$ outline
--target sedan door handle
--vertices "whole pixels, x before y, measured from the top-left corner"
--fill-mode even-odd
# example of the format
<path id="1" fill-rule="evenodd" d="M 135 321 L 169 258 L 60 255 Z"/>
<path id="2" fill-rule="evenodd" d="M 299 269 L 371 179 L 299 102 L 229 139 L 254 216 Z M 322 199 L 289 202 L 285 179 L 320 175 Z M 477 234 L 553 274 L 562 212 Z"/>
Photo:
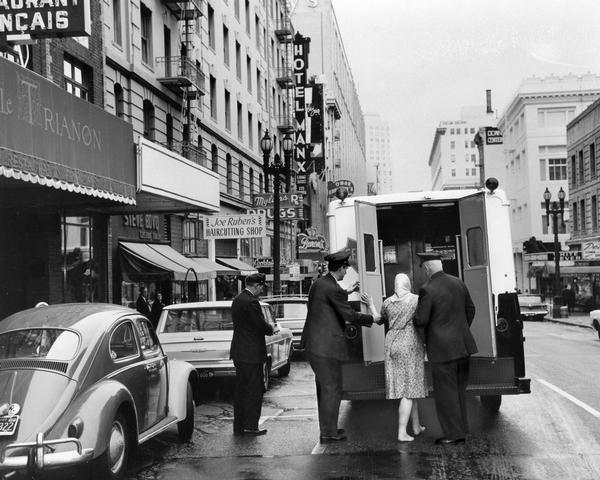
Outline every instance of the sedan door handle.
<path id="1" fill-rule="evenodd" d="M 193 340 L 196 341 L 202 341 L 205 339 L 202 337 L 193 337 Z"/>
<path id="2" fill-rule="evenodd" d="M 155 364 L 147 364 L 145 367 L 145 368 L 148 373 L 154 373 L 158 371 L 159 367 Z"/>

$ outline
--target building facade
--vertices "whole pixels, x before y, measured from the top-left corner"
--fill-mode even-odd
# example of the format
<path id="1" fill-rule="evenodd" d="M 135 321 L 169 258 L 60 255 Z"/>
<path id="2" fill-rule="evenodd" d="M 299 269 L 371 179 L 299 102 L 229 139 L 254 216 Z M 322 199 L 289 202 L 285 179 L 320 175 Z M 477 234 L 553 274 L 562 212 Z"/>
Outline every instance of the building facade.
<path id="1" fill-rule="evenodd" d="M 486 176 L 493 176 L 498 178 L 511 203 L 511 225 L 517 282 L 517 287 L 524 292 L 538 292 L 552 297 L 552 262 L 543 260 L 534 251 L 534 256 L 524 250 L 523 245 L 533 237 L 544 245 L 549 252 L 553 251 L 554 235 L 545 211 L 544 192 L 547 187 L 552 196 L 552 201 L 557 200 L 560 187 L 566 192 L 566 201 L 568 205 L 572 204 L 568 174 L 566 125 L 584 110 L 600 96 L 600 76 L 589 74 L 581 76 L 531 78 L 525 79 L 498 122 L 498 126 L 503 134 L 503 157 L 495 163 L 486 162 Z M 562 250 L 568 250 L 565 243 L 569 238 L 569 226 L 572 217 L 566 211 L 564 227 L 559 220 L 559 240 Z"/>
<path id="2" fill-rule="evenodd" d="M 393 192 L 393 164 L 391 159 L 389 123 L 383 119 L 377 114 L 367 114 L 363 115 L 365 120 L 366 148 L 367 180 L 368 186 L 373 186 L 369 193 L 385 194 Z"/>
<path id="3" fill-rule="evenodd" d="M 567 125 L 567 173 L 570 192 L 568 206 L 571 220 L 569 229 L 570 239 L 566 242 L 574 257 L 574 265 L 561 267 L 561 280 L 563 285 L 569 285 L 575 293 L 576 305 L 587 310 L 596 309 L 600 306 L 600 237 L 598 203 L 600 196 L 600 175 L 597 151 L 600 140 L 600 99 L 591 105 Z"/>
<path id="4" fill-rule="evenodd" d="M 327 235 L 326 213 L 331 196 L 328 186 L 337 183 L 352 185 L 353 195 L 367 195 L 364 118 L 358 95 L 331 0 L 315 2 L 307 0 L 297 0 L 292 13 L 292 21 L 296 30 L 304 36 L 310 38 L 310 49 L 308 71 L 308 77 L 316 77 L 317 81 L 324 85 L 324 170 L 321 175 L 312 175 L 309 185 L 311 216 L 311 227 L 319 234 Z"/>

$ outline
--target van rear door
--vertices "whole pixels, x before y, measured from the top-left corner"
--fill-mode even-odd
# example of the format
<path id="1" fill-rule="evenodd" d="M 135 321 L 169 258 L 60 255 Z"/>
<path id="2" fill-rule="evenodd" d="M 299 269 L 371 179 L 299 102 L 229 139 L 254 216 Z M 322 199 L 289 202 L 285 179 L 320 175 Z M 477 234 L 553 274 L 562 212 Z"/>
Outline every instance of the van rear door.
<path id="1" fill-rule="evenodd" d="M 354 204 L 355 212 L 357 239 L 357 258 L 358 272 L 361 292 L 367 293 L 373 297 L 377 311 L 381 311 L 383 292 L 381 262 L 381 256 L 378 236 L 376 206 L 363 201 L 356 200 Z M 384 361 L 384 340 L 385 334 L 383 325 L 374 324 L 370 328 L 362 326 L 362 335 L 363 357 L 365 364 Z"/>
<path id="2" fill-rule="evenodd" d="M 475 317 L 471 326 L 471 331 L 477 344 L 478 353 L 473 356 L 484 357 L 497 357 L 497 353 L 495 333 L 495 323 L 489 266 L 489 245 L 486 224 L 484 192 L 459 199 L 460 226 L 462 239 L 462 268 L 464 281 L 468 288 L 476 308 Z"/>

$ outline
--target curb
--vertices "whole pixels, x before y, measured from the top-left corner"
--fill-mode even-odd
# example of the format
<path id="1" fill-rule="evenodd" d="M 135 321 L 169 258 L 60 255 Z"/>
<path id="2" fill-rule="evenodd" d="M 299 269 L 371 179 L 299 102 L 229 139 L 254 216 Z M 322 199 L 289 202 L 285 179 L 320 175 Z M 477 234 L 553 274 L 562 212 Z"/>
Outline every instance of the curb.
<path id="1" fill-rule="evenodd" d="M 594 329 L 592 325 L 588 325 L 579 323 L 572 322 L 565 320 L 561 319 L 557 319 L 549 317 L 545 317 L 544 320 L 545 321 L 567 325 L 579 327 L 583 328 Z"/>

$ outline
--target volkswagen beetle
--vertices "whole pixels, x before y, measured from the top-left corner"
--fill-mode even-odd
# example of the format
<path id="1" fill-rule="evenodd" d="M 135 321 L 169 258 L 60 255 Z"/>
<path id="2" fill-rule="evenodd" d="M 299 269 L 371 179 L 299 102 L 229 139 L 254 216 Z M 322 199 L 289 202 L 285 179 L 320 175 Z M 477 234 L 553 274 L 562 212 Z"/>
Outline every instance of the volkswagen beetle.
<path id="1" fill-rule="evenodd" d="M 99 478 L 116 479 L 124 476 L 128 458 L 137 445 L 176 425 L 180 439 L 190 440 L 194 425 L 194 395 L 198 386 L 197 374 L 192 366 L 184 362 L 168 360 L 148 320 L 134 310 L 116 305 L 86 303 L 46 306 L 26 310 L 12 315 L 0 322 L 0 476 L 14 472 L 32 477 L 48 471 L 56 471 L 66 467 L 87 468 Z"/>

